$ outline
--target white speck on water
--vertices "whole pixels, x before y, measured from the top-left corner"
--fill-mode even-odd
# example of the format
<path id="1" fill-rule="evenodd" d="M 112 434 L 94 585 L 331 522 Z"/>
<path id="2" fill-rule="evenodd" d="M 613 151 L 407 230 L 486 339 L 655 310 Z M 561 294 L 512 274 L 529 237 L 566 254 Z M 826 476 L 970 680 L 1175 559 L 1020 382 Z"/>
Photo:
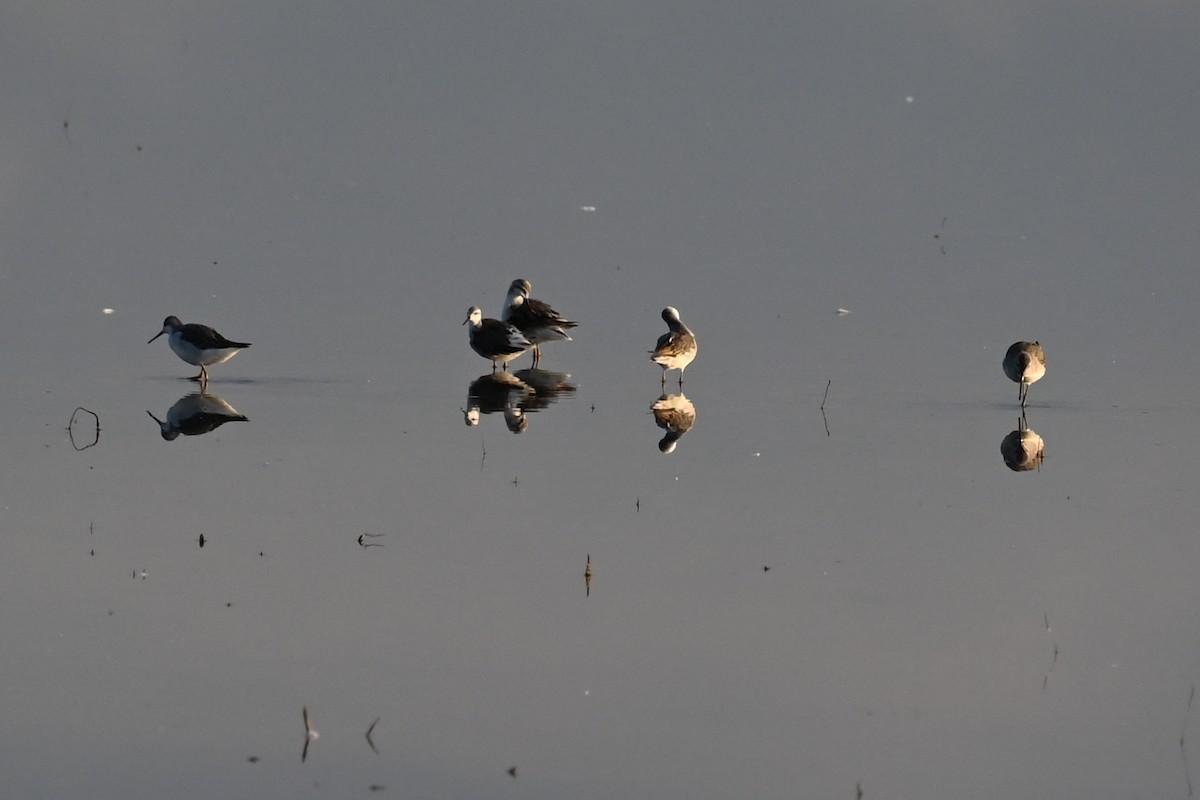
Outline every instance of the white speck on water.
<path id="1" fill-rule="evenodd" d="M 839 307 L 836 311 L 837 315 L 843 316 L 848 315 L 852 312 L 850 310 L 845 308 Z"/>
<path id="2" fill-rule="evenodd" d="M 580 206 L 580 210 L 584 212 L 592 212 L 596 211 L 596 206 Z"/>
<path id="3" fill-rule="evenodd" d="M 905 97 L 905 102 L 909 104 L 912 104 L 915 100 L 914 96 L 909 95 Z"/>
<path id="4" fill-rule="evenodd" d="M 590 690 L 585 690 L 584 693 L 585 696 L 589 696 L 590 694 Z"/>
<path id="5" fill-rule="evenodd" d="M 102 313 L 105 315 L 111 315 L 115 313 L 115 309 L 107 307 L 102 309 Z"/>
<path id="6" fill-rule="evenodd" d="M 754 455 L 754 457 L 759 457 L 761 456 L 761 452 L 756 452 L 752 455 Z"/>

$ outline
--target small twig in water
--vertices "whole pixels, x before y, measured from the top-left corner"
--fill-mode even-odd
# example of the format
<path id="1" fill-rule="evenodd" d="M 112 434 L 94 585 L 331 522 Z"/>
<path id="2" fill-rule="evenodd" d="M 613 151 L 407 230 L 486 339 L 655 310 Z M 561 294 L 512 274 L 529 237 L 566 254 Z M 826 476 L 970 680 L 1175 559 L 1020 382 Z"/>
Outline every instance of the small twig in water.
<path id="1" fill-rule="evenodd" d="M 829 391 L 832 382 L 830 378 L 827 382 L 826 389 L 819 409 L 822 415 L 824 426 L 826 431 L 827 437 L 831 436 L 830 430 L 828 424 L 827 418 L 825 414 L 825 403 L 827 399 Z"/>
<path id="2" fill-rule="evenodd" d="M 378 756 L 379 752 L 374 744 L 371 736 L 374 729 L 380 720 L 382 718 L 377 717 L 370 725 L 365 734 L 365 737 L 372 751 Z"/>
<path id="3" fill-rule="evenodd" d="M 319 737 L 319 734 L 313 726 L 306 706 L 304 706 L 302 710 L 305 729 L 305 739 L 302 751 L 302 763 L 306 761 L 308 751 L 311 743 Z"/>
<path id="4" fill-rule="evenodd" d="M 1059 654 L 1059 648 L 1056 640 L 1052 637 L 1052 644 L 1053 648 L 1051 664 L 1044 675 L 1043 682 L 1043 691 L 1047 688 L 1049 676 L 1053 671 L 1056 665 Z M 1044 614 L 1044 623 L 1046 632 L 1051 634 L 1051 627 L 1048 618 L 1048 614 Z"/>
<path id="5" fill-rule="evenodd" d="M 1190 768 L 1187 755 L 1185 740 L 1192 706 L 1195 694 L 1195 685 L 1193 684 L 1190 689 L 1189 698 L 1179 741 L 1187 788 L 1189 797 L 1193 795 L 1193 787 L 1190 775 Z"/>

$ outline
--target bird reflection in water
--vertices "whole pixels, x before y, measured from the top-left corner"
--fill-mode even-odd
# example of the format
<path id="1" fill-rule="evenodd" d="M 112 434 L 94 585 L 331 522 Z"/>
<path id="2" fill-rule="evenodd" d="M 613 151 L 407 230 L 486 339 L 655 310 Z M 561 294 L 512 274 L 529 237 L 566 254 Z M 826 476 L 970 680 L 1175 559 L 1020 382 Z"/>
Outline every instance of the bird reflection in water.
<path id="1" fill-rule="evenodd" d="M 691 429 L 696 420 L 696 407 L 684 394 L 664 394 L 650 406 L 657 426 L 666 431 L 666 435 L 658 442 L 658 449 L 665 454 L 673 452 L 679 439 Z"/>
<path id="2" fill-rule="evenodd" d="M 528 414 L 548 408 L 561 396 L 573 393 L 577 387 L 570 382 L 570 374 L 534 368 L 507 373 L 499 372 L 482 375 L 469 385 L 467 406 L 463 411 L 465 425 L 478 426 L 482 414 L 502 413 L 507 427 L 512 433 L 522 433 L 529 425 Z"/>
<path id="3" fill-rule="evenodd" d="M 1001 444 L 1001 451 L 1005 464 L 1013 471 L 1026 471 L 1039 469 L 1044 459 L 1044 439 L 1037 433 L 1028 427 L 1026 418 L 1023 414 L 1018 421 L 1018 429 L 1012 431 L 1005 436 Z"/>
<path id="4" fill-rule="evenodd" d="M 226 423 L 234 421 L 248 421 L 248 419 L 220 397 L 210 393 L 191 393 L 182 397 L 168 410 L 165 421 L 158 418 L 151 412 L 146 411 L 159 425 L 162 438 L 170 442 L 181 435 L 188 436 L 207 434 Z"/>

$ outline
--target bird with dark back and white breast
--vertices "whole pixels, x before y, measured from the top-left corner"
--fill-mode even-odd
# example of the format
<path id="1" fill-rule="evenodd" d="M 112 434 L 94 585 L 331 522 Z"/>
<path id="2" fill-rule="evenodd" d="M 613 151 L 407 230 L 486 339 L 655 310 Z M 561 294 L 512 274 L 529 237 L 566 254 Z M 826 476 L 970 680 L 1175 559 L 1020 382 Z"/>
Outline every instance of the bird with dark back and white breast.
<path id="1" fill-rule="evenodd" d="M 147 342 L 152 342 L 160 336 L 167 334 L 170 348 L 183 361 L 201 368 L 200 374 L 189 379 L 199 382 L 202 388 L 206 387 L 208 382 L 207 366 L 218 364 L 229 360 L 242 350 L 250 346 L 250 343 L 231 341 L 209 326 L 193 323 L 183 324 L 177 316 L 168 316 L 164 321 L 161 331 Z"/>
<path id="2" fill-rule="evenodd" d="M 501 321 L 513 325 L 532 343 L 533 359 L 533 366 L 537 366 L 540 361 L 540 344 L 555 341 L 573 341 L 567 330 L 577 327 L 578 323 L 567 319 L 549 304 L 541 300 L 530 297 L 532 286 L 528 280 L 515 279 L 510 285 L 501 314 Z"/>
<path id="3" fill-rule="evenodd" d="M 481 308 L 472 305 L 463 324 L 468 326 L 469 342 L 472 349 L 480 356 L 492 361 L 494 371 L 499 363 L 507 370 L 507 363 L 516 358 L 532 346 L 531 342 L 518 330 L 512 325 L 493 318 L 483 318 Z"/>

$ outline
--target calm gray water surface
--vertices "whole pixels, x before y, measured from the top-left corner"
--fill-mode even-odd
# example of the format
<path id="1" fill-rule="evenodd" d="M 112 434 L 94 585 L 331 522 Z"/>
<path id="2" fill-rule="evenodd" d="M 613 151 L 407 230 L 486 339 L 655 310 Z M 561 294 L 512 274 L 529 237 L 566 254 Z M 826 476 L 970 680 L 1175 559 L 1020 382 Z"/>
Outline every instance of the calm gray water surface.
<path id="1" fill-rule="evenodd" d="M 364 796 L 451 797 L 855 797 L 1079 797 L 1183 797 L 1200 777 L 1200 724 L 1187 705 L 1200 673 L 1196 331 L 1200 12 L 1190 6 L 886 4 L 377 4 L 111 4 L 104 9 L 43 1 L 1 11 L 5 112 L 0 117 L 0 271 L 5 459 L 0 464 L 0 689 L 6 793 L 14 797 Z M 574 342 L 545 346 L 542 367 L 568 374 L 572 386 L 510 434 L 502 412 L 463 424 L 472 382 L 490 372 L 459 324 L 474 303 L 493 316 L 514 277 L 581 323 Z M 145 344 L 171 313 L 254 345 L 213 372 L 210 392 L 249 419 L 165 442 L 155 421 L 195 389 L 163 340 Z M 648 360 L 666 304 L 677 306 L 701 343 L 684 388 L 697 420 L 667 456 L 650 406 L 660 397 L 659 369 Z M 1038 338 L 1047 348 L 1048 374 L 1031 389 L 1028 423 L 1046 442 L 1041 470 L 1008 470 L 999 445 L 1018 425 L 1017 391 L 999 367 L 1011 341 Z M 77 405 L 100 416 L 100 443 L 77 452 L 65 429 Z M 301 763 L 306 705 L 320 733 Z"/>

